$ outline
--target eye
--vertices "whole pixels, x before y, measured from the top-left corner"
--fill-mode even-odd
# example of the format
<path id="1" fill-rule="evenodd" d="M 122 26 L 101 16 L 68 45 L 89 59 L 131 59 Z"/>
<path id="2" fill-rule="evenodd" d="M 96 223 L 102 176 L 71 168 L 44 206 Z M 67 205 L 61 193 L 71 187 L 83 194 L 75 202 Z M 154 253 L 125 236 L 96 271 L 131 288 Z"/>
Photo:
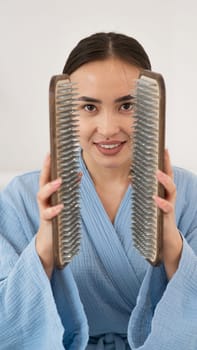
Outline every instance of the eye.
<path id="1" fill-rule="evenodd" d="M 83 109 L 88 112 L 95 112 L 96 110 L 96 106 L 92 104 L 87 104 L 83 106 Z"/>
<path id="2" fill-rule="evenodd" d="M 134 107 L 134 104 L 132 102 L 128 102 L 126 103 L 125 103 L 120 106 L 120 110 L 128 112 L 126 111 L 132 111 Z"/>

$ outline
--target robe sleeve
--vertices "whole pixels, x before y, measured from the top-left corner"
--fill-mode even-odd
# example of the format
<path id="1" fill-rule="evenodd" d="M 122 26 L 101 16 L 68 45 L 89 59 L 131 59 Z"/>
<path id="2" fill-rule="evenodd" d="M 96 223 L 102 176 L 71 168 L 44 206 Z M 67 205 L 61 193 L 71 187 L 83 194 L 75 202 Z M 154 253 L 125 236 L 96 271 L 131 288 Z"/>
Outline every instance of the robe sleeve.
<path id="1" fill-rule="evenodd" d="M 195 176 L 181 176 L 177 184 L 178 195 L 177 196 L 177 227 L 182 230 L 183 242 L 183 248 L 178 268 L 176 272 L 168 283 L 163 265 L 156 268 L 149 266 L 138 295 L 136 306 L 133 311 L 129 322 L 128 331 L 128 339 L 132 350 L 156 350 L 160 349 L 165 350 L 193 350 L 197 349 L 197 255 L 197 207 L 196 203 L 197 195 L 197 180 Z M 183 186 L 180 192 L 180 186 Z"/>
<path id="2" fill-rule="evenodd" d="M 65 297 L 64 306 L 68 304 L 67 317 L 67 324 L 63 325 L 58 311 L 50 281 L 45 272 L 35 249 L 35 235 L 28 243 L 25 229 L 30 213 L 26 213 L 24 220 L 20 213 L 24 211 L 19 206 L 16 194 L 16 203 L 13 202 L 15 197 L 12 194 L 12 203 L 6 190 L 0 197 L 0 345 L 1 350 L 16 349 L 25 349 L 31 350 L 40 349 L 45 350 L 64 349 L 71 350 L 78 349 L 83 350 L 87 341 L 87 333 L 86 324 L 81 315 L 81 305 L 76 286 L 70 268 L 66 267 L 64 271 L 64 284 L 66 288 L 67 295 Z M 10 188 L 11 192 L 15 191 L 15 186 Z M 63 339 L 66 332 L 67 338 Z"/>

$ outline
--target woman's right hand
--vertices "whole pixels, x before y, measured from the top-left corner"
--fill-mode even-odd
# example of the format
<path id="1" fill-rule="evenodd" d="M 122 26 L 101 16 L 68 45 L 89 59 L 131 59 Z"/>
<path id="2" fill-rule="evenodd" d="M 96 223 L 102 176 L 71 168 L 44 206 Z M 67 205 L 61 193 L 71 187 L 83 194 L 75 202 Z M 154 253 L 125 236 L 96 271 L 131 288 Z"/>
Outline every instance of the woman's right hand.
<path id="1" fill-rule="evenodd" d="M 52 219 L 60 213 L 63 208 L 63 204 L 59 204 L 55 206 L 50 206 L 50 198 L 53 193 L 57 191 L 60 187 L 62 182 L 61 177 L 53 181 L 50 181 L 50 170 L 51 164 L 50 159 L 50 155 L 48 155 L 45 160 L 43 166 L 40 176 L 40 186 L 39 191 L 37 195 L 37 199 L 39 208 L 40 216 L 40 226 L 36 236 L 36 250 L 39 256 L 44 268 L 47 275 L 50 279 L 53 271 L 54 265 L 53 243 L 52 232 Z"/>

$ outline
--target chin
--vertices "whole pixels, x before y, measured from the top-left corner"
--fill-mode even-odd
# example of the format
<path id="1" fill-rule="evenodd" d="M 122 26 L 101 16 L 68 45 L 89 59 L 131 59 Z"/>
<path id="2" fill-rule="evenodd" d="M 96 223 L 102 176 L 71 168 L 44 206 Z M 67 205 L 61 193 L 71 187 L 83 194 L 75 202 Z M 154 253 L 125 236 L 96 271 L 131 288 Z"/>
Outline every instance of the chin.
<path id="1" fill-rule="evenodd" d="M 130 160 L 128 162 L 128 158 L 127 161 L 122 161 L 122 162 L 115 160 L 108 161 L 104 162 L 98 162 L 100 163 L 99 165 L 107 169 L 116 169 L 127 166 L 128 164 L 129 166 Z"/>

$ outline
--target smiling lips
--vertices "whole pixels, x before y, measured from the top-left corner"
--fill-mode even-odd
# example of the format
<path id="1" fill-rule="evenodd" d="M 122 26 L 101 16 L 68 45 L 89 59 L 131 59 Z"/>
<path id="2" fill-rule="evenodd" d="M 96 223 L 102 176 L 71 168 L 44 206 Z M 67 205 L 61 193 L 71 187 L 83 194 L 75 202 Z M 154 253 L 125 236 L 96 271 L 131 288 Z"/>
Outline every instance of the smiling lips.
<path id="1" fill-rule="evenodd" d="M 101 142 L 94 142 L 95 147 L 96 146 L 100 153 L 102 153 L 104 155 L 115 155 L 120 152 L 120 151 L 123 147 L 126 142 L 126 141 L 103 141 Z"/>

